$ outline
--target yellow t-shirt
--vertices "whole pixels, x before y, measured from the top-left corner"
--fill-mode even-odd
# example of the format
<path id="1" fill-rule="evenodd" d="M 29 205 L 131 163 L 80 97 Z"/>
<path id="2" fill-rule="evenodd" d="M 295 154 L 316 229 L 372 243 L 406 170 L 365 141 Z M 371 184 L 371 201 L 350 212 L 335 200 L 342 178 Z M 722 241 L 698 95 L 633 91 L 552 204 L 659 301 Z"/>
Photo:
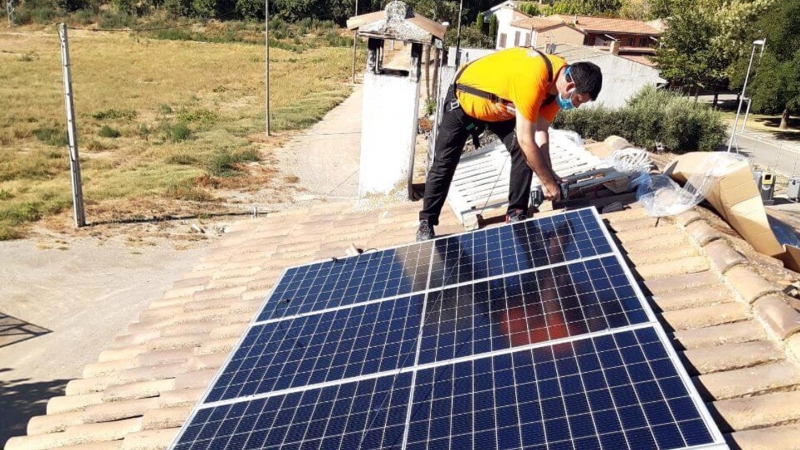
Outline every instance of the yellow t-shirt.
<path id="1" fill-rule="evenodd" d="M 515 109 L 527 119 L 534 122 L 541 116 L 552 122 L 559 110 L 558 104 L 554 101 L 543 105 L 548 96 L 547 90 L 550 83 L 545 62 L 538 52 L 527 48 L 513 48 L 496 52 L 471 62 L 463 71 L 457 81 L 458 85 L 466 85 L 495 95 L 514 104 L 497 103 L 462 91 L 457 92 L 458 99 L 464 112 L 474 118 L 488 122 L 497 122 L 515 119 Z M 545 55 L 552 63 L 554 79 L 560 69 L 567 64 L 563 58 L 552 55 Z"/>

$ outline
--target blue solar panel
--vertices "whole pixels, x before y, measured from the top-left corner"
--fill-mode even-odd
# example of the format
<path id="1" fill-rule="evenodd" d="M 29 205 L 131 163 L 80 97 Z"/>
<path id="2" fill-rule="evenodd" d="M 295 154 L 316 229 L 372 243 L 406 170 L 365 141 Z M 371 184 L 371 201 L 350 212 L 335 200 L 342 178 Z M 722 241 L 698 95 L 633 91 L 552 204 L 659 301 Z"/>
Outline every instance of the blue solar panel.
<path id="1" fill-rule="evenodd" d="M 525 345 L 648 322 L 648 316 L 616 257 L 610 256 L 602 258 L 513 275 L 489 281 L 463 285 L 430 294 L 418 363 L 422 364 Z"/>
<path id="2" fill-rule="evenodd" d="M 421 370 L 417 373 L 407 449 L 525 448 L 530 449 L 673 449 L 713 443 L 714 439 L 653 328 L 641 329 L 504 354 Z"/>
<path id="3" fill-rule="evenodd" d="M 262 448 L 283 449 L 368 449 L 389 448 L 401 441 L 404 431 L 412 374 L 407 373 L 394 376 L 387 376 L 279 395 L 199 410 L 180 436 L 174 449 L 255 449 Z"/>
<path id="4" fill-rule="evenodd" d="M 438 240 L 434 244 L 434 260 L 429 287 L 433 288 L 490 277 L 611 253 L 612 249 L 601 228 L 601 224 L 591 209 L 584 209 L 563 214 Z"/>
<path id="5" fill-rule="evenodd" d="M 251 328 L 207 396 L 206 403 L 275 391 L 392 370 L 414 364 L 414 355 L 421 319 L 424 295 L 419 295 L 355 306 L 325 313 L 258 325 Z"/>
<path id="6" fill-rule="evenodd" d="M 264 321 L 377 299 L 423 291 L 427 283 L 432 243 L 428 242 L 389 250 L 365 253 L 356 257 L 338 259 L 296 268 L 289 269 L 275 287 L 273 292 L 259 316 L 257 321 Z"/>
<path id="7" fill-rule="evenodd" d="M 301 449 L 420 448 L 584 449 L 641 448 L 675 449 L 711 444 L 724 449 L 724 442 L 668 346 L 656 322 L 594 210 L 587 209 L 443 239 L 288 269 L 172 447 L 180 449 L 262 448 Z"/>

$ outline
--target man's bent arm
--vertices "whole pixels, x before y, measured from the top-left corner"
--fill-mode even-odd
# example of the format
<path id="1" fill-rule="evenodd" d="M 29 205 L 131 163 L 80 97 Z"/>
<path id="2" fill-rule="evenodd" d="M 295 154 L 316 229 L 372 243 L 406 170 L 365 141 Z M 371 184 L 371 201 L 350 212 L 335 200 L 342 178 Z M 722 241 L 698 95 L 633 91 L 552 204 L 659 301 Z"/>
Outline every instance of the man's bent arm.
<path id="1" fill-rule="evenodd" d="M 551 200 L 558 200 L 560 196 L 560 191 L 554 178 L 552 169 L 547 158 L 545 158 L 536 142 L 535 136 L 537 128 L 537 124 L 517 113 L 516 126 L 516 134 L 518 142 L 528 165 L 537 175 L 542 184 L 546 188 L 545 197 Z"/>
<path id="2" fill-rule="evenodd" d="M 550 155 L 549 142 L 549 130 L 550 122 L 546 119 L 542 117 L 538 117 L 535 136 L 535 141 L 548 167 L 552 170 L 552 163 Z"/>

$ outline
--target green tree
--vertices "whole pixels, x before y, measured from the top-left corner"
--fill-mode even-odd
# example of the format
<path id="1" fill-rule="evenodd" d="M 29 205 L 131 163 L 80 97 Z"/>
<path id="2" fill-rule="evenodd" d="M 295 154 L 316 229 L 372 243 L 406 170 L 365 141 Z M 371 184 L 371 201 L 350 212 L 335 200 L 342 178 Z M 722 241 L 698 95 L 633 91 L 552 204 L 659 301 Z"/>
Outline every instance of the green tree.
<path id="1" fill-rule="evenodd" d="M 712 39 L 717 33 L 716 25 L 708 10 L 702 7 L 700 3 L 693 0 L 676 0 L 683 5 L 678 13 L 667 19 L 668 28 L 661 38 L 661 46 L 656 52 L 655 60 L 661 69 L 661 75 L 675 85 L 682 86 L 696 93 L 703 89 L 708 89 L 711 85 L 722 84 L 724 80 L 724 71 L 728 66 L 728 62 L 720 60 L 712 45 Z"/>
<path id="2" fill-rule="evenodd" d="M 622 5 L 622 0 L 557 0 L 553 5 L 552 9 L 553 13 L 566 14 L 575 14 L 599 16 L 609 16 L 613 17 L 618 16 Z"/>
<path id="3" fill-rule="evenodd" d="M 752 101 L 754 110 L 767 113 L 781 113 L 780 130 L 787 130 L 790 115 L 800 111 L 800 36 L 797 32 L 800 28 L 800 3 L 793 1 L 780 1 L 759 19 L 755 28 L 761 32 L 760 38 L 766 38 L 766 45 L 763 58 L 759 63 L 752 85 L 747 88 Z M 745 65 L 743 57 L 740 66 Z"/>
<path id="4" fill-rule="evenodd" d="M 483 32 L 484 26 L 484 15 L 483 13 L 479 13 L 476 20 L 475 26 L 477 31 Z"/>
<path id="5" fill-rule="evenodd" d="M 496 40 L 498 31 L 499 23 L 497 17 L 493 14 L 490 18 L 489 25 L 489 36 L 492 40 Z"/>

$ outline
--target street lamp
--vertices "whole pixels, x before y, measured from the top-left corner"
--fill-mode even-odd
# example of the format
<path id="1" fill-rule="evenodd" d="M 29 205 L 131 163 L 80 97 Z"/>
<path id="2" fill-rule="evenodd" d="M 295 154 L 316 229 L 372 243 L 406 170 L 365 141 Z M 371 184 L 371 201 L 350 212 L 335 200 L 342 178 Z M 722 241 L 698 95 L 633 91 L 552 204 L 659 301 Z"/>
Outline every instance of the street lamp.
<path id="1" fill-rule="evenodd" d="M 746 90 L 754 57 L 756 47 L 761 46 L 761 55 L 762 57 L 764 52 L 766 39 L 760 39 L 753 41 L 751 55 L 742 91 L 740 95 L 740 99 L 731 135 L 729 139 L 727 151 L 730 152 L 732 146 L 734 141 L 739 118 L 744 99 L 745 99 Z M 748 112 L 750 103 L 748 99 Z"/>
<path id="2" fill-rule="evenodd" d="M 751 98 L 746 98 L 748 103 L 742 126 L 739 133 L 743 133 L 745 130 L 751 104 Z M 753 46 L 753 51 L 756 45 L 761 45 L 761 50 L 759 60 L 759 64 L 763 56 L 765 45 L 765 39 L 763 39 L 754 41 Z M 751 64 L 752 62 L 752 55 L 751 57 Z"/>
<path id="3" fill-rule="evenodd" d="M 460 0 L 459 8 L 458 23 L 456 48 L 455 63 L 456 68 L 458 68 L 460 64 L 460 42 L 461 26 L 461 22 L 463 6 L 463 0 Z"/>

